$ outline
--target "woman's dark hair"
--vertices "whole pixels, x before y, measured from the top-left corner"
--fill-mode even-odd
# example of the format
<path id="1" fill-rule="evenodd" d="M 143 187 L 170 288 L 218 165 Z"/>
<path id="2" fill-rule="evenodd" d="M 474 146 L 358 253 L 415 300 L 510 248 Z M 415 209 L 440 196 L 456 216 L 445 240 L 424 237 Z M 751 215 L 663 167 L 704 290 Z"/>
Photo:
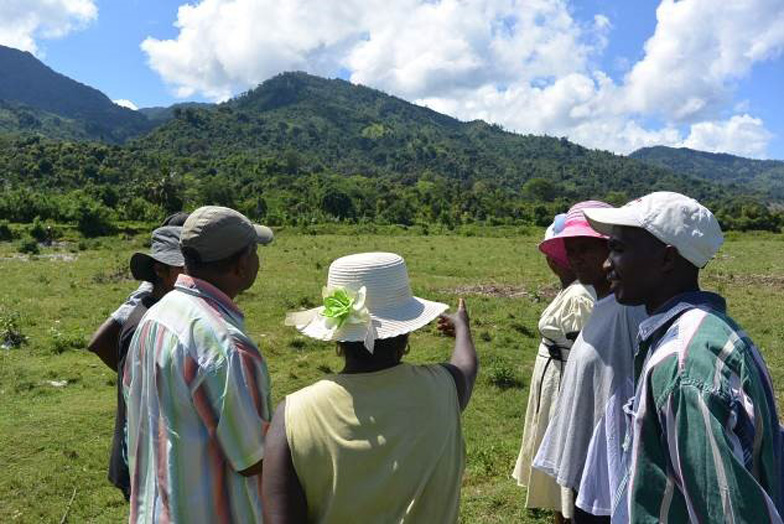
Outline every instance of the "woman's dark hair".
<path id="1" fill-rule="evenodd" d="M 360 341 L 352 342 L 338 342 L 338 345 L 346 356 L 350 355 L 352 359 L 362 361 L 373 361 L 403 354 L 408 344 L 408 334 L 404 334 L 396 337 L 375 340 L 374 347 L 374 352 L 371 354 L 365 347 L 364 342 Z"/>

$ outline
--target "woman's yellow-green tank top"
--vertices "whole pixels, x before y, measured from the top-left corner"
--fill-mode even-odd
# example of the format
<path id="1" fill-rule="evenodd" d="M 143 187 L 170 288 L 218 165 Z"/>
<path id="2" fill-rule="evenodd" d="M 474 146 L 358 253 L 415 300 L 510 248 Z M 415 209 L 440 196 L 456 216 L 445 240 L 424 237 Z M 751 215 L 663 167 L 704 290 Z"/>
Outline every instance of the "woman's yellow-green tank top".
<path id="1" fill-rule="evenodd" d="M 460 410 L 455 385 L 451 374 L 441 365 L 417 366 L 401 363 L 395 367 L 372 373 L 335 375 L 287 396 L 285 412 L 286 432 L 294 467 L 306 495 L 310 522 L 343 524 L 352 523 L 398 523 L 403 522 L 436 524 L 457 522 L 460 490 L 464 463 L 464 445 L 461 431 Z"/>

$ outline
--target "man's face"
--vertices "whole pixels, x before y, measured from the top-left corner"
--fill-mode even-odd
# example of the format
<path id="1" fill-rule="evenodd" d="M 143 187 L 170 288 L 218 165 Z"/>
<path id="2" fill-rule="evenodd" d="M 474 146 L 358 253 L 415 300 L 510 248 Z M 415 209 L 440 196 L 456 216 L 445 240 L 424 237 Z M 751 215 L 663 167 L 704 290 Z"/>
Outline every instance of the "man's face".
<path id="1" fill-rule="evenodd" d="M 177 279 L 184 269 L 183 267 L 170 266 L 160 263 L 155 263 L 154 270 L 164 291 L 168 292 L 173 289 Z"/>
<path id="2" fill-rule="evenodd" d="M 247 255 L 241 258 L 243 268 L 244 284 L 242 289 L 243 291 L 249 289 L 254 284 L 260 267 L 260 260 L 258 255 L 257 246 L 255 244 L 250 247 Z"/>
<path id="3" fill-rule="evenodd" d="M 572 237 L 564 239 L 567 256 L 570 265 L 580 283 L 587 285 L 595 285 L 605 279 L 605 275 L 601 265 L 607 257 L 608 250 L 606 240 L 600 238 L 586 237 Z"/>
<path id="4" fill-rule="evenodd" d="M 641 228 L 615 226 L 608 241 L 609 253 L 604 264 L 604 269 L 610 282 L 611 290 L 619 303 L 627 305 L 639 305 L 646 304 L 652 297 L 665 276 L 663 269 L 666 245 Z"/>

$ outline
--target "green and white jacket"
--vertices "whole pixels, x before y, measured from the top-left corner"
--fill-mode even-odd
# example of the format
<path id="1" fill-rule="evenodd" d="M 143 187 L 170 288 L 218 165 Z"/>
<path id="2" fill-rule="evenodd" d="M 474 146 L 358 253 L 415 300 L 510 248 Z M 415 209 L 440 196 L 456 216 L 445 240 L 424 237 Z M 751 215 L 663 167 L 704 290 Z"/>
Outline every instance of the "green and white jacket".
<path id="1" fill-rule="evenodd" d="M 624 450 L 628 474 L 617 495 L 613 520 L 619 522 L 782 522 L 784 511 L 784 439 L 778 419 L 774 392 L 768 371 L 760 353 L 751 340 L 725 312 L 725 301 L 720 296 L 705 292 L 693 292 L 676 297 L 640 326 L 638 351 L 635 358 L 635 397 L 627 410 L 628 431 Z"/>

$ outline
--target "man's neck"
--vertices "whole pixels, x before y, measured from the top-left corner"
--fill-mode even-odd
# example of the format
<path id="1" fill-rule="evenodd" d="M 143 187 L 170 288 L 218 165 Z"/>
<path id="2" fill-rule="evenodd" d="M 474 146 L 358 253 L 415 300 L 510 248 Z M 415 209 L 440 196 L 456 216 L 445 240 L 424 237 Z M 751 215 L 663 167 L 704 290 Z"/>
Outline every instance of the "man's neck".
<path id="1" fill-rule="evenodd" d="M 610 291 L 610 285 L 609 281 L 604 281 L 594 284 L 593 287 L 598 299 L 602 299 L 609 295 Z"/>
<path id="2" fill-rule="evenodd" d="M 153 289 L 151 295 L 156 301 L 160 300 L 164 295 L 168 293 L 171 289 L 167 288 L 162 285 L 158 284 L 154 284 Z"/>
<path id="3" fill-rule="evenodd" d="M 697 292 L 701 290 L 697 282 L 692 284 L 681 286 L 671 289 L 664 289 L 654 297 L 645 303 L 647 314 L 651 315 L 655 313 L 664 305 L 679 295 L 690 292 Z"/>
<path id="4" fill-rule="evenodd" d="M 208 283 L 215 287 L 229 297 L 233 301 L 234 301 L 240 290 L 235 287 L 226 279 L 209 275 L 193 274 L 188 274 L 193 278 L 199 279 Z"/>

